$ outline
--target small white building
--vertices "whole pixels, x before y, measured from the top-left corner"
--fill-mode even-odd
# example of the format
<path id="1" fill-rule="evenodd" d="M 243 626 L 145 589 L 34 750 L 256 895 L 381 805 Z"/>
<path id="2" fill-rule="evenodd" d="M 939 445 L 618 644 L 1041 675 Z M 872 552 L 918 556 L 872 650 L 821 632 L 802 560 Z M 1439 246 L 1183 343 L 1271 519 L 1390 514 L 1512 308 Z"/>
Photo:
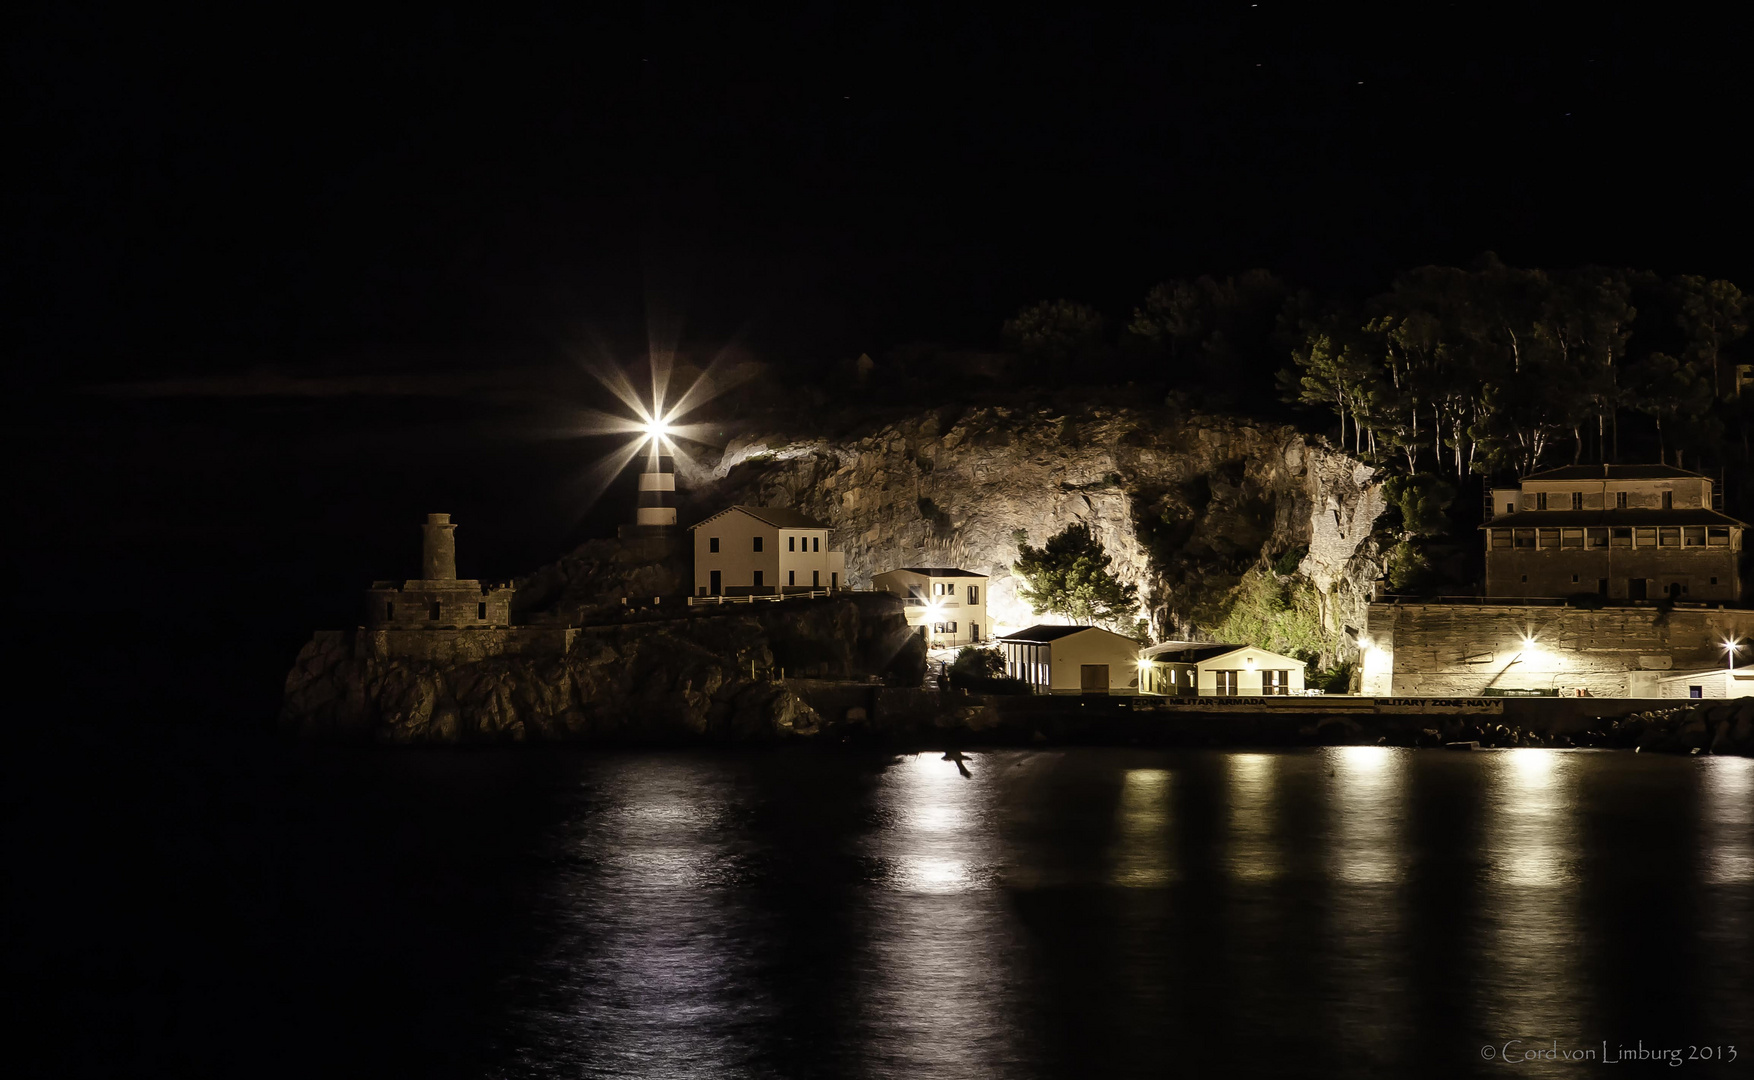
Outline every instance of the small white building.
<path id="1" fill-rule="evenodd" d="M 1060 693 L 1135 694 L 1139 692 L 1139 644 L 1132 639 L 1099 627 L 1039 624 L 998 639 L 1005 659 L 1005 675 L 1026 682 L 1035 693 Z"/>
<path id="2" fill-rule="evenodd" d="M 694 592 L 696 596 L 774 595 L 844 587 L 844 553 L 829 548 L 829 527 L 796 509 L 732 506 L 691 527 L 694 539 Z"/>
<path id="3" fill-rule="evenodd" d="M 872 576 L 873 590 L 902 595 L 909 625 L 922 628 L 929 648 L 950 647 L 979 643 L 990 629 L 986 614 L 987 575 L 956 568 L 913 567 L 888 571 Z"/>
<path id="4" fill-rule="evenodd" d="M 1744 669 L 1720 669 L 1678 673 L 1662 676 L 1658 681 L 1660 698 L 1729 698 L 1754 696 L 1754 668 Z"/>
<path id="5" fill-rule="evenodd" d="M 1169 642 L 1149 647 L 1141 652 L 1142 692 L 1166 695 L 1265 696 L 1300 695 L 1305 692 L 1303 661 L 1251 646 L 1211 643 Z"/>

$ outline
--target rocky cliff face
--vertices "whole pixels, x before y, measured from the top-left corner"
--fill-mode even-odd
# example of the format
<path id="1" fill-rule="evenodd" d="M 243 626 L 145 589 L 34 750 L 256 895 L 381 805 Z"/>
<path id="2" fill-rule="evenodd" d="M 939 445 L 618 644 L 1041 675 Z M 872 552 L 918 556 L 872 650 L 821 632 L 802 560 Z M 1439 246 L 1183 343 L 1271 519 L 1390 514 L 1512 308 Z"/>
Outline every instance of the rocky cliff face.
<path id="1" fill-rule="evenodd" d="M 351 632 L 321 631 L 303 647 L 286 681 L 281 724 L 302 735 L 399 743 L 564 740 L 594 741 L 751 740 L 816 733 L 822 720 L 806 702 L 774 679 L 779 673 L 850 678 L 883 674 L 902 684 L 917 685 L 924 670 L 924 648 L 908 629 L 898 599 L 867 595 L 814 604 L 774 605 L 746 614 L 721 612 L 598 628 L 580 633 L 565 654 L 551 657 L 506 657 L 447 663 L 356 655 Z"/>
<path id="2" fill-rule="evenodd" d="M 1362 627 L 1371 584 L 1381 573 L 1380 553 L 1369 536 L 1386 503 L 1372 469 L 1291 428 L 1162 408 L 1089 407 L 1069 410 L 996 406 L 925 413 L 848 440 L 798 439 L 779 433 L 741 437 L 727 446 L 712 475 L 714 487 L 697 495 L 700 504 L 735 502 L 798 507 L 832 524 L 854 585 L 867 585 L 873 573 L 900 566 L 955 565 L 989 574 L 989 617 L 1002 630 L 1035 622 L 1008 570 L 1018 555 L 1017 530 L 1036 545 L 1072 522 L 1085 522 L 1104 543 L 1121 578 L 1138 585 L 1157 637 L 1195 637 L 1222 624 L 1240 601 L 1263 594 L 1269 609 L 1300 586 L 1314 595 L 1326 663 L 1351 658 L 1344 627 Z M 1271 587 L 1248 589 L 1251 577 Z"/>

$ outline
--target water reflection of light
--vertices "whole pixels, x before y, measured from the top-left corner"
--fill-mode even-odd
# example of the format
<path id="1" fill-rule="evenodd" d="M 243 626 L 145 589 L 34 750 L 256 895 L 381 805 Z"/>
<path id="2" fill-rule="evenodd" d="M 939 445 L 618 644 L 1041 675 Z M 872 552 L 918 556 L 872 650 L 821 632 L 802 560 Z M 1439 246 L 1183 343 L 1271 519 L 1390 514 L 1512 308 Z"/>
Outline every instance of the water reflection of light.
<path id="1" fill-rule="evenodd" d="M 1406 752 L 1386 747 L 1351 746 L 1330 748 L 1324 753 L 1332 778 L 1329 788 L 1334 840 L 1329 853 L 1333 874 L 1342 880 L 1355 883 L 1381 883 L 1399 880 L 1401 869 L 1401 829 L 1405 818 L 1401 805 Z"/>
<path id="2" fill-rule="evenodd" d="M 1170 773 L 1160 769 L 1131 769 L 1124 774 L 1110 863 L 1109 882 L 1118 886 L 1148 888 L 1167 884 L 1174 876 L 1169 828 Z"/>
<path id="3" fill-rule="evenodd" d="M 1369 746 L 1344 746 L 1331 748 L 1335 756 L 1356 774 L 1373 773 L 1386 769 L 1392 762 L 1394 752 L 1387 747 Z"/>
<path id="4" fill-rule="evenodd" d="M 746 805 L 722 769 L 670 759 L 626 758 L 596 775 L 589 806 L 567 825 L 567 848 L 574 853 L 552 881 L 545 904 L 554 913 L 542 969 L 567 973 L 550 996 L 519 1011 L 516 1026 L 521 1035 L 507 1051 L 519 1074 L 536 1074 L 532 1061 L 569 1063 L 562 1071 L 674 1076 L 720 1074 L 729 1062 L 749 1060 L 750 1018 L 767 1015 L 772 1006 L 755 973 L 761 960 L 748 950 L 746 893 L 731 886 L 740 871 L 725 823 Z"/>
<path id="5" fill-rule="evenodd" d="M 1537 748 L 1518 748 L 1505 751 L 1514 771 L 1524 785 L 1531 788 L 1548 786 L 1551 782 L 1557 765 L 1557 756 L 1550 751 Z"/>
<path id="6" fill-rule="evenodd" d="M 1491 853 L 1494 879 L 1519 888 L 1551 888 L 1566 885 L 1575 874 L 1576 822 L 1571 812 L 1571 759 L 1563 752 L 1534 748 L 1518 748 L 1493 755 L 1504 764 L 1496 780 L 1492 811 L 1499 821 Z"/>
<path id="7" fill-rule="evenodd" d="M 1407 1011 L 1398 1004 L 1405 999 L 1410 978 L 1406 946 L 1407 787 L 1409 770 L 1417 751 L 1373 746 L 1330 747 L 1321 752 L 1326 844 L 1324 860 L 1331 888 L 1328 934 L 1332 944 L 1332 976 L 1339 986 L 1370 988 L 1347 1004 L 1349 1052 L 1363 1060 L 1385 1060 L 1396 1046 L 1405 1045 L 1410 1025 Z"/>
<path id="8" fill-rule="evenodd" d="M 1488 791 L 1483 842 L 1488 865 L 1487 888 L 1480 902 L 1485 931 L 1479 1006 L 1492 1030 L 1555 1031 L 1576 1020 L 1576 1003 L 1566 995 L 1580 980 L 1577 957 L 1580 824 L 1575 804 L 1579 756 L 1575 752 L 1525 748 L 1471 755 L 1467 763 L 1487 770 Z"/>
<path id="9" fill-rule="evenodd" d="M 1232 876 L 1242 880 L 1265 881 L 1279 877 L 1284 870 L 1282 853 L 1276 840 L 1274 791 L 1279 759 L 1273 754 L 1229 754 L 1229 866 Z"/>
<path id="10" fill-rule="evenodd" d="M 879 1018 L 860 1057 L 873 1075 L 981 1075 L 991 1072 L 995 1047 L 1014 1047 L 1028 1040 L 1016 1021 L 1014 955 L 1010 950 L 980 947 L 1013 938 L 1012 913 L 1003 893 L 991 887 L 998 877 L 995 866 L 1004 864 L 1004 841 L 988 808 L 1004 801 L 1005 785 L 1019 783 L 1030 756 L 1013 754 L 975 754 L 967 763 L 971 777 L 934 753 L 895 759 L 883 773 L 875 795 L 882 825 L 869 837 L 882 888 L 861 891 L 863 908 L 855 922 L 868 941 L 853 989 L 862 1015 Z"/>
<path id="11" fill-rule="evenodd" d="M 986 854 L 974 829 L 983 781 L 963 775 L 955 762 L 941 760 L 937 755 L 921 754 L 898 759 L 884 774 L 884 801 L 893 814 L 894 825 L 883 837 L 882 857 L 887 866 L 886 883 L 902 891 L 938 893 L 958 891 L 980 885 L 980 875 L 975 872 L 976 863 Z"/>
<path id="12" fill-rule="evenodd" d="M 1705 879 L 1712 884 L 1729 884 L 1754 880 L 1754 760 L 1738 757 L 1713 757 L 1699 763 L 1704 772 Z"/>

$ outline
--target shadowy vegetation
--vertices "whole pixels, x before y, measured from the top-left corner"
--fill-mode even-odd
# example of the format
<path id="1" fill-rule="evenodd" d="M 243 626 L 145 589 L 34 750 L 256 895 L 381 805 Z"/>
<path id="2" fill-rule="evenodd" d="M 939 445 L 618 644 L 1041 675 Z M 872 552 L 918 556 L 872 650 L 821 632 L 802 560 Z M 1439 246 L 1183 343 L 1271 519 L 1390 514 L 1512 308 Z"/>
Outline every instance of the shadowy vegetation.
<path id="1" fill-rule="evenodd" d="M 948 668 L 948 678 L 951 686 L 981 693 L 1022 694 L 1030 692 L 1028 685 L 1021 680 L 1004 675 L 1004 659 L 997 649 L 969 646 L 961 649 Z"/>

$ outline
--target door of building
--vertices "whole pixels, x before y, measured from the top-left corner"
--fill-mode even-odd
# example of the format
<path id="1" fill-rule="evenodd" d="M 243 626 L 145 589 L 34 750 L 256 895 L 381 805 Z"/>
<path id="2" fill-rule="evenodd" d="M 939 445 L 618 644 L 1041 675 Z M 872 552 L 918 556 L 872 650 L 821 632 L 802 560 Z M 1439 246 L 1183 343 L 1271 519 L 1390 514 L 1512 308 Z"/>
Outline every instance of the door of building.
<path id="1" fill-rule="evenodd" d="M 763 571 L 756 569 L 753 573 L 753 578 L 752 583 L 754 591 L 759 594 L 764 589 L 763 576 Z"/>
<path id="2" fill-rule="evenodd" d="M 1098 665 L 1085 664 L 1080 666 L 1081 683 L 1080 688 L 1082 693 L 1096 693 L 1107 694 L 1109 687 L 1109 665 L 1104 664 Z"/>
<path id="3" fill-rule="evenodd" d="M 1628 598 L 1632 600 L 1644 600 L 1648 598 L 1647 589 L 1647 579 L 1637 578 L 1630 578 L 1628 582 Z"/>
<path id="4" fill-rule="evenodd" d="M 1598 579 L 1598 595 L 1606 598 L 1609 594 L 1609 579 Z"/>
<path id="5" fill-rule="evenodd" d="M 722 571 L 713 569 L 710 573 L 710 580 L 709 591 L 710 595 L 717 596 L 722 594 Z"/>

